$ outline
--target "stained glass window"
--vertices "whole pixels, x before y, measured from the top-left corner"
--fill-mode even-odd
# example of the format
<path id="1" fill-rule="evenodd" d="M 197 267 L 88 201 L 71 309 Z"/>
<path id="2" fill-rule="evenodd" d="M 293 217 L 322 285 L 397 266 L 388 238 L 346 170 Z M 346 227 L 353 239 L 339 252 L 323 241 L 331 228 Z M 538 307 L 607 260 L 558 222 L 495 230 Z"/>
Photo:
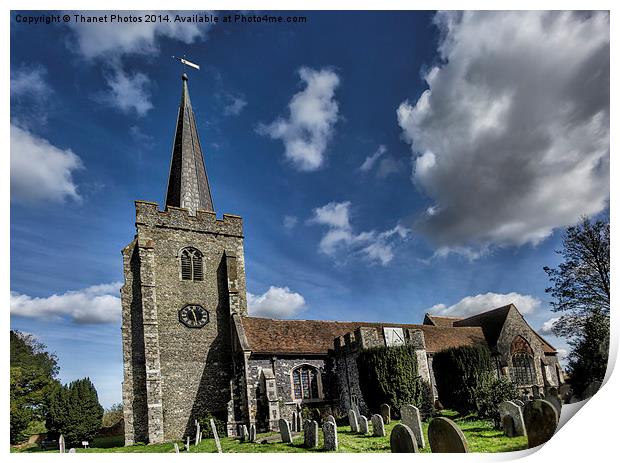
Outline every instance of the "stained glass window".
<path id="1" fill-rule="evenodd" d="M 314 399 L 319 397 L 318 372 L 316 368 L 306 365 L 294 369 L 293 374 L 293 391 L 295 399 Z"/>

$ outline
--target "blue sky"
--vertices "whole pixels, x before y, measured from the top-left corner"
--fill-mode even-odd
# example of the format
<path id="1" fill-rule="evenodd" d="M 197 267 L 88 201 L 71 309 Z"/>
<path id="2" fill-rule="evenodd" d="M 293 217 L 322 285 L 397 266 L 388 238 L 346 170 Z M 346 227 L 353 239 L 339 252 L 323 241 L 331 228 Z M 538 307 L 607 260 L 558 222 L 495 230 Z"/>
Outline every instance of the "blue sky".
<path id="1" fill-rule="evenodd" d="M 464 316 L 514 301 L 534 328 L 543 332 L 555 314 L 549 312 L 544 265 L 557 266 L 562 229 L 585 215 L 607 214 L 609 197 L 609 18 L 607 14 L 523 13 L 436 14 L 432 12 L 308 12 L 306 24 L 223 23 L 75 24 L 18 24 L 16 14 L 39 16 L 44 13 L 13 12 L 11 26 L 11 327 L 35 334 L 59 356 L 62 381 L 91 376 L 105 407 L 120 401 L 122 374 L 118 289 L 123 278 L 120 251 L 134 236 L 134 199 L 163 202 L 181 86 L 180 66 L 170 55 L 185 55 L 202 66 L 200 71 L 189 70 L 189 85 L 218 216 L 227 212 L 244 217 L 246 267 L 251 314 L 276 317 L 421 323 L 425 311 Z M 565 342 L 545 334 L 556 347 L 565 348 Z"/>

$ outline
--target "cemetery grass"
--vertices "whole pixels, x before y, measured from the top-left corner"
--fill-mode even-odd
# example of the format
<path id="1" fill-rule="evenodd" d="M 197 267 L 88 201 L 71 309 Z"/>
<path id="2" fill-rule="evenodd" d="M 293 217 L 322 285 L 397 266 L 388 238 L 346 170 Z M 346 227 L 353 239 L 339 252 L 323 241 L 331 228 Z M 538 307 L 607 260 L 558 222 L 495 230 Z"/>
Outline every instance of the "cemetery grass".
<path id="1" fill-rule="evenodd" d="M 469 444 L 470 452 L 491 453 L 522 450 L 527 448 L 527 439 L 523 437 L 510 438 L 504 435 L 502 431 L 494 429 L 491 421 L 477 419 L 473 416 L 467 417 L 459 417 L 453 412 L 446 411 L 441 414 L 454 420 L 463 431 Z M 319 448 L 310 450 L 303 447 L 303 433 L 296 433 L 292 445 L 284 444 L 280 442 L 260 443 L 263 439 L 278 436 L 279 433 L 258 434 L 255 443 L 242 443 L 232 438 L 221 438 L 221 442 L 224 453 L 287 453 L 322 452 L 323 440 L 322 431 L 319 431 Z M 386 437 L 362 436 L 351 432 L 349 426 L 338 426 L 339 452 L 357 453 L 362 452 L 390 452 L 389 436 L 393 428 L 399 421 L 395 420 L 386 425 Z M 174 452 L 173 443 L 169 443 L 153 445 L 138 445 L 126 447 L 122 447 L 122 437 L 94 440 L 92 449 L 77 449 L 78 453 L 132 452 L 141 453 L 148 452 L 157 453 L 165 453 Z M 205 438 L 198 446 L 190 445 L 190 453 L 216 453 L 215 441 Z M 428 422 L 423 422 L 426 446 L 421 452 L 430 454 L 430 447 L 428 443 Z M 184 442 L 178 441 L 180 451 L 184 453 Z M 24 449 L 23 451 L 37 451 L 34 449 Z"/>

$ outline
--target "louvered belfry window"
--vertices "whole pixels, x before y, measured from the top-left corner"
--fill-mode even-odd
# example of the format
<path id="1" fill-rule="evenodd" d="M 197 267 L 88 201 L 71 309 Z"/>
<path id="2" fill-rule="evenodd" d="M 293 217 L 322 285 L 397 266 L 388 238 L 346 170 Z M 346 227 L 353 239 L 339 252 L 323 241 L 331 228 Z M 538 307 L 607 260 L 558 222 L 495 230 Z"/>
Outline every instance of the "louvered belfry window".
<path id="1" fill-rule="evenodd" d="M 194 248 L 189 247 L 182 250 L 180 259 L 181 269 L 181 276 L 182 280 L 190 280 L 199 281 L 203 280 L 203 272 L 202 253 Z"/>

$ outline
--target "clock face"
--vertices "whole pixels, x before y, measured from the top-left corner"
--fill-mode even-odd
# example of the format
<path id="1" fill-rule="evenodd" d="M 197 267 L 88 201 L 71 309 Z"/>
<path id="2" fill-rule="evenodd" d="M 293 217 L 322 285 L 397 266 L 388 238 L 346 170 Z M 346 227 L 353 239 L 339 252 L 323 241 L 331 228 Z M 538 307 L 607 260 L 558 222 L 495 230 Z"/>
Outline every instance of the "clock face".
<path id="1" fill-rule="evenodd" d="M 179 312 L 179 321 L 189 328 L 201 328 L 206 325 L 209 321 L 209 312 L 199 305 L 192 304 L 184 306 Z"/>

